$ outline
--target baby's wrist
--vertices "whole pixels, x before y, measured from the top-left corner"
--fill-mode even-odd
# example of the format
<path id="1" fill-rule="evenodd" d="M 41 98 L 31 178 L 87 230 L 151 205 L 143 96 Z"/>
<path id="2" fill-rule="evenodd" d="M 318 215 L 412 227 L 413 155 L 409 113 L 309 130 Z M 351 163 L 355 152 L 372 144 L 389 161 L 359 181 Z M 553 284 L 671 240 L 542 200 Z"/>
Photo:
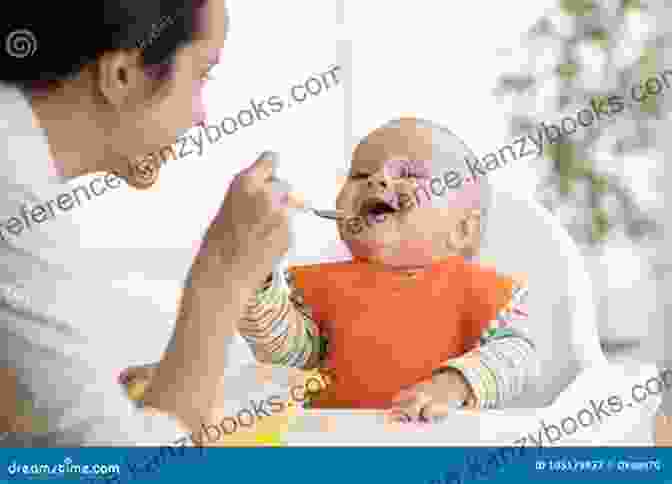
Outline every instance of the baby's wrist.
<path id="1" fill-rule="evenodd" d="M 472 401 L 473 403 L 475 397 L 473 389 L 466 378 L 458 369 L 451 367 L 443 367 L 433 371 L 433 379 L 444 382 L 451 389 L 451 393 L 455 393 L 450 398 L 460 402 L 462 406 L 469 406 Z"/>

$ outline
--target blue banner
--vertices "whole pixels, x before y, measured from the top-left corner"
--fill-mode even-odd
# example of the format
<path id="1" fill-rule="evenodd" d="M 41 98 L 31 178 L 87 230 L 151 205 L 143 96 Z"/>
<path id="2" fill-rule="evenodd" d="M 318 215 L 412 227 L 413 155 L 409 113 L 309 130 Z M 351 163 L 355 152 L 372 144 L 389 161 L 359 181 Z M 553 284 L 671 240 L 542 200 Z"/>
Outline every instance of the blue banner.
<path id="1" fill-rule="evenodd" d="M 83 480 L 116 483 L 133 482 L 200 483 L 219 482 L 242 483 L 280 483 L 317 482 L 321 484 L 344 483 L 463 484 L 475 482 L 517 483 L 530 482 L 614 483 L 644 480 L 648 483 L 672 483 L 672 448 L 522 448 L 518 447 L 488 448 L 387 447 L 285 448 L 163 448 L 0 449 L 4 468 L 0 471 L 0 482 Z"/>

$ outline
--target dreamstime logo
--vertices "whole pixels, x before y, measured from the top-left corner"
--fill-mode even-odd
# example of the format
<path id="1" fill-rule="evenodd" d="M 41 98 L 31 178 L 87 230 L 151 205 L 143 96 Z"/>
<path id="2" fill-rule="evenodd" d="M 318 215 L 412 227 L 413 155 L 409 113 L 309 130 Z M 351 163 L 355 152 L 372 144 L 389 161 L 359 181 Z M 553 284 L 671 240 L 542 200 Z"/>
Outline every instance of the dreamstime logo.
<path id="1" fill-rule="evenodd" d="M 78 478 L 73 475 L 104 476 L 107 478 L 120 475 L 120 465 L 116 464 L 86 464 L 88 465 L 73 464 L 73 460 L 69 457 L 66 457 L 63 463 L 51 465 L 47 464 L 18 464 L 15 460 L 7 467 L 7 471 L 10 476 L 19 475 L 27 475 L 38 476 L 33 479 L 48 479 L 48 477 L 40 477 L 42 476 L 59 475 L 68 478 Z"/>
<path id="2" fill-rule="evenodd" d="M 6 38 L 5 47 L 6 51 L 10 56 L 21 59 L 25 58 L 34 54 L 37 50 L 37 40 L 34 34 L 28 29 L 13 30 Z"/>

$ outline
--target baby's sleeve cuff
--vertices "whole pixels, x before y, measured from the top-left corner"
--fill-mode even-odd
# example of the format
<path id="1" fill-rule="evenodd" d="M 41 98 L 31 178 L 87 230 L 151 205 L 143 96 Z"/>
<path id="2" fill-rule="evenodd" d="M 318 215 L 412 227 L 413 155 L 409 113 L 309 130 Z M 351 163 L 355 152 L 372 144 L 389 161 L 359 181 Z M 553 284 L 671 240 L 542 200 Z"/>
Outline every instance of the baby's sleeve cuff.
<path id="1" fill-rule="evenodd" d="M 451 368 L 460 372 L 471 388 L 473 395 L 473 401 L 467 401 L 466 406 L 472 408 L 495 408 L 497 404 L 497 389 L 495 376 L 492 372 L 480 359 L 477 355 L 469 353 L 460 357 L 446 361 L 440 368 Z"/>
<path id="2" fill-rule="evenodd" d="M 268 278 L 262 287 L 257 290 L 255 294 L 255 303 L 258 305 L 275 305 L 282 304 L 291 292 L 286 282 L 284 273 L 279 270 L 275 270 Z"/>

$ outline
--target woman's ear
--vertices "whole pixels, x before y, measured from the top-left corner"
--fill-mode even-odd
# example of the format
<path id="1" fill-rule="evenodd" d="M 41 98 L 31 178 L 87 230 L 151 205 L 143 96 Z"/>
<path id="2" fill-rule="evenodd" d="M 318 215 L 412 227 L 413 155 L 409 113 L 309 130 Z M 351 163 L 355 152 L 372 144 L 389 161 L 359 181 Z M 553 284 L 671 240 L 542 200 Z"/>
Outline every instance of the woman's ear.
<path id="1" fill-rule="evenodd" d="M 129 103 L 137 103 L 141 96 L 145 96 L 152 91 L 152 79 L 146 75 L 144 66 L 141 57 L 141 51 L 138 49 L 105 53 L 96 63 L 97 71 L 96 79 L 99 91 L 109 104 L 120 110 Z"/>

